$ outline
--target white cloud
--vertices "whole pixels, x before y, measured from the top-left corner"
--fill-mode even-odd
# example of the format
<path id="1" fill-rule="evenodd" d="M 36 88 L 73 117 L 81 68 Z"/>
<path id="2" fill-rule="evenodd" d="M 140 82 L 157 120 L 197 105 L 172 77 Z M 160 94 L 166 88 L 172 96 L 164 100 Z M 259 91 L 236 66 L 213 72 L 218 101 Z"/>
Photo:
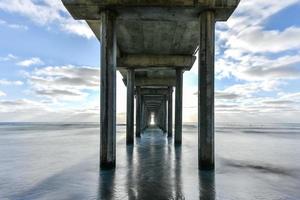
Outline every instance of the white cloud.
<path id="1" fill-rule="evenodd" d="M 81 36 L 86 38 L 90 38 L 94 37 L 93 33 L 85 22 L 73 20 L 65 8 L 60 0 L 55 1 L 51 0 L 36 1 L 34 0 L 0 0 L 0 10 L 13 13 L 17 13 L 26 17 L 38 24 L 44 26 L 48 26 L 52 24 L 59 24 L 61 30 Z"/>
<path id="2" fill-rule="evenodd" d="M 236 35 L 230 35 L 226 44 L 233 49 L 237 49 L 241 52 L 245 51 L 256 52 L 254 53 L 261 52 L 274 52 L 274 53 L 283 51 L 287 50 L 298 49 L 300 48 L 300 27 L 290 27 L 282 31 L 274 30 L 263 30 L 263 27 L 259 26 L 253 26 L 241 31 Z"/>
<path id="3" fill-rule="evenodd" d="M 0 97 L 7 96 L 5 95 L 7 94 L 2 91 L 0 91 Z"/>
<path id="4" fill-rule="evenodd" d="M 80 20 L 80 21 L 69 18 L 68 17 L 61 25 L 61 29 L 67 32 L 79 35 L 80 36 L 90 39 L 89 38 L 94 38 L 94 34 L 89 27 L 85 21 Z"/>
<path id="5" fill-rule="evenodd" d="M 40 65 L 44 64 L 42 60 L 40 58 L 36 57 L 32 57 L 32 58 L 21 61 L 16 64 L 23 67 L 28 67 L 34 65 Z"/>
<path id="6" fill-rule="evenodd" d="M 28 75 L 28 79 L 34 93 L 40 96 L 44 96 L 56 101 L 62 100 L 73 101 L 83 100 L 90 94 L 86 90 L 98 91 L 100 88 L 100 69 L 98 68 L 83 66 L 77 66 L 69 65 L 67 66 L 51 66 L 43 68 L 36 69 Z"/>
<path id="7" fill-rule="evenodd" d="M 15 29 L 28 30 L 28 27 L 23 25 L 11 23 L 8 23 L 7 21 L 0 19 L 0 25 L 6 26 L 10 28 Z"/>
<path id="8" fill-rule="evenodd" d="M 253 81 L 257 81 L 294 79 L 299 78 L 300 70 L 299 66 L 300 62 L 300 27 L 293 26 L 280 30 L 267 30 L 263 27 L 270 17 L 284 9 L 299 2 L 298 0 L 276 1 L 244 0 L 240 4 L 235 12 L 226 23 L 218 23 L 216 33 L 216 45 L 220 47 L 224 50 L 224 54 L 218 54 L 216 57 L 216 73 L 218 79 L 229 78 L 235 78 L 239 80 Z M 293 51 L 293 56 L 291 56 L 291 51 Z"/>
<path id="9" fill-rule="evenodd" d="M 95 104 L 92 102 L 85 102 L 85 104 L 79 108 L 75 108 L 69 107 L 63 104 L 54 104 L 50 102 L 38 101 L 31 100 L 27 99 L 19 99 L 15 100 L 4 100 L 0 101 L 0 121 L 7 121 L 9 118 L 9 121 L 16 122 L 24 121 L 27 122 L 62 122 L 60 121 L 69 122 L 99 122 L 100 119 L 99 114 L 99 105 Z"/>
<path id="10" fill-rule="evenodd" d="M 18 86 L 23 85 L 23 82 L 21 81 L 11 81 L 4 79 L 0 79 L 0 85 L 14 85 Z"/>
<path id="11" fill-rule="evenodd" d="M 1 57 L 0 56 L 0 60 L 1 62 L 6 61 L 4 62 L 8 61 L 15 60 L 18 58 L 16 56 L 12 54 L 8 54 L 7 56 Z"/>

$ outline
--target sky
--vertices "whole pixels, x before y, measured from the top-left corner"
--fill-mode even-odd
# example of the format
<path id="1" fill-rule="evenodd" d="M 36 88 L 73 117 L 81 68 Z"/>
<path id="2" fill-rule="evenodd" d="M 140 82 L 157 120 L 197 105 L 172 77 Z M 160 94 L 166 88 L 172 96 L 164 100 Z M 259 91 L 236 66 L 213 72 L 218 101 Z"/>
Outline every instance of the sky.
<path id="1" fill-rule="evenodd" d="M 99 113 L 100 93 L 99 89 L 100 77 L 100 44 L 84 21 L 77 21 L 72 18 L 59 0 L 0 0 L 0 121 L 5 122 L 99 122 Z M 215 114 L 216 122 L 241 123 L 295 123 L 300 122 L 300 0 L 275 1 L 271 0 L 241 0 L 240 4 L 234 13 L 227 22 L 217 22 L 216 27 L 215 87 Z M 197 113 L 198 67 L 196 61 L 191 71 L 184 73 L 183 122 L 197 122 Z M 126 88 L 122 82 L 121 75 L 117 72 L 117 123 L 124 123 L 126 110 Z"/>

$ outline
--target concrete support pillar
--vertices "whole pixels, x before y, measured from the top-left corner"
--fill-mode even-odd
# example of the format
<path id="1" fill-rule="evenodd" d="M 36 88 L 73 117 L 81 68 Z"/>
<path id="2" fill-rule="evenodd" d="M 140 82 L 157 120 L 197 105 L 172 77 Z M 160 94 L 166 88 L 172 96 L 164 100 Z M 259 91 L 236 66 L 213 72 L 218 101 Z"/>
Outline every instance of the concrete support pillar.
<path id="1" fill-rule="evenodd" d="M 134 142 L 134 136 L 133 138 L 134 132 L 134 84 L 135 74 L 134 69 L 128 69 L 127 72 L 127 110 L 126 117 L 127 115 L 126 128 L 126 140 L 127 144 L 133 144 Z"/>
<path id="2" fill-rule="evenodd" d="M 141 129 L 140 127 L 141 133 L 142 133 L 144 129 L 145 125 L 145 118 L 144 114 L 145 110 L 144 105 L 144 98 L 141 94 L 140 97 L 141 103 L 140 101 L 141 109 L 141 113 L 140 111 L 141 115 L 141 121 L 140 119 L 141 125 Z"/>
<path id="3" fill-rule="evenodd" d="M 167 99 L 165 95 L 163 102 L 163 116 L 162 114 L 163 120 L 163 128 L 164 132 L 167 132 L 167 108 L 166 103 L 167 105 Z"/>
<path id="4" fill-rule="evenodd" d="M 140 88 L 138 85 L 136 88 L 136 137 L 140 137 L 141 131 L 141 103 Z"/>
<path id="5" fill-rule="evenodd" d="M 145 130 L 147 127 L 147 109 L 145 103 L 144 104 L 143 110 L 144 108 L 143 113 L 143 129 Z"/>
<path id="6" fill-rule="evenodd" d="M 116 47 L 117 49 L 116 41 L 115 18 L 112 12 L 106 11 L 102 11 L 101 14 L 101 46 L 101 66 L 100 99 L 101 97 L 100 104 L 101 105 L 100 112 L 100 122 L 101 120 L 100 129 L 100 169 L 108 169 L 115 168 L 116 152 Z"/>
<path id="7" fill-rule="evenodd" d="M 162 106 L 160 105 L 156 114 L 157 118 L 157 123 L 156 123 L 159 128 L 162 129 L 162 116 L 161 118 L 162 112 Z"/>
<path id="8" fill-rule="evenodd" d="M 215 20 L 213 11 L 204 11 L 200 16 L 200 30 L 199 53 L 199 65 L 198 106 L 198 127 L 199 125 L 198 134 L 198 154 L 199 168 L 203 170 L 210 170 L 214 169 L 214 48 L 215 26 Z"/>
<path id="9" fill-rule="evenodd" d="M 173 95 L 172 97 L 173 92 L 173 88 L 171 87 L 169 87 L 168 90 L 169 91 L 168 98 L 168 137 L 172 137 L 173 132 L 172 129 L 173 124 L 172 123 L 173 117 L 172 119 L 173 113 L 173 101 L 172 103 L 173 97 L 172 99 Z"/>
<path id="10" fill-rule="evenodd" d="M 176 88 L 175 107 L 175 144 L 180 145 L 181 145 L 182 141 L 182 99 L 183 75 L 183 71 L 180 69 L 176 69 Z"/>
<path id="11" fill-rule="evenodd" d="M 145 128 L 148 128 L 150 120 L 150 113 L 148 109 L 146 109 L 146 114 L 145 112 L 146 116 L 145 114 L 146 118 L 145 116 L 145 124 L 146 122 Z"/>

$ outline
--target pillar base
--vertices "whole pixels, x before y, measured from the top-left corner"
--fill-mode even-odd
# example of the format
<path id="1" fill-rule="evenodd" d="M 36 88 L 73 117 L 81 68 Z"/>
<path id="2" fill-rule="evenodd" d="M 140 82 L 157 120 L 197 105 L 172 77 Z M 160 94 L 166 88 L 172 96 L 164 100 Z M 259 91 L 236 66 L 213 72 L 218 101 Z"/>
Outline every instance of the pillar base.
<path id="1" fill-rule="evenodd" d="M 215 170 L 215 166 L 213 162 L 212 164 L 211 161 L 200 161 L 199 164 L 199 169 L 204 171 L 208 171 Z"/>
<path id="2" fill-rule="evenodd" d="M 134 141 L 126 141 L 126 144 L 129 145 L 133 145 L 134 143 Z"/>
<path id="3" fill-rule="evenodd" d="M 116 165 L 116 163 L 114 162 L 101 162 L 100 165 L 100 169 L 103 170 L 108 170 L 115 169 Z"/>

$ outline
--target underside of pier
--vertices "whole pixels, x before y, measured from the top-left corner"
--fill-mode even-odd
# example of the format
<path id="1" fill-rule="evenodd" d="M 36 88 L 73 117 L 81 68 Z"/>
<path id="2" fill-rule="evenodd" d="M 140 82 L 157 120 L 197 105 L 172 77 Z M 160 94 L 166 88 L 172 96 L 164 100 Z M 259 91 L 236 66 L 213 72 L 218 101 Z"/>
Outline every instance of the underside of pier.
<path id="1" fill-rule="evenodd" d="M 226 21 L 237 7 L 239 0 L 108 0 L 61 0 L 74 18 L 80 20 L 85 20 L 101 43 L 101 90 L 100 163 L 102 169 L 115 168 L 116 156 L 116 73 L 117 69 L 123 76 L 123 81 L 127 88 L 126 143 L 133 146 L 135 137 L 139 137 L 147 127 L 154 125 L 158 127 L 170 137 L 172 137 L 174 128 L 174 145 L 182 145 L 182 113 L 183 73 L 191 69 L 196 59 L 196 54 L 198 53 L 199 80 L 198 84 L 198 153 L 199 169 L 208 170 L 214 169 L 214 51 L 215 21 Z M 175 104 L 175 118 L 173 127 L 173 100 Z M 136 114 L 134 120 L 134 110 Z M 134 123 L 136 128 L 134 133 Z"/>

